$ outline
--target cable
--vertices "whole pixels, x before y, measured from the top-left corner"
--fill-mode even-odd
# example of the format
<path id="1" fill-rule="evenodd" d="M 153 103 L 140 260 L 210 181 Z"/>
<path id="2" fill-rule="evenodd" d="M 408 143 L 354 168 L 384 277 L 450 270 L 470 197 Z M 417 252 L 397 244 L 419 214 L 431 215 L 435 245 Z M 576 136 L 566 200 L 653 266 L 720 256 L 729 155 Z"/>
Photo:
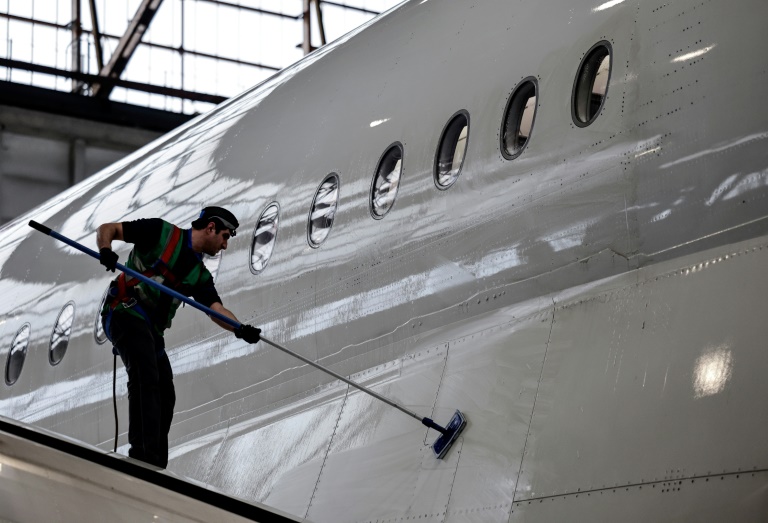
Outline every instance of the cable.
<path id="1" fill-rule="evenodd" d="M 118 435 L 118 418 L 117 414 L 116 391 L 116 355 L 113 355 L 113 404 L 115 424 L 115 432 L 113 453 L 117 451 Z"/>

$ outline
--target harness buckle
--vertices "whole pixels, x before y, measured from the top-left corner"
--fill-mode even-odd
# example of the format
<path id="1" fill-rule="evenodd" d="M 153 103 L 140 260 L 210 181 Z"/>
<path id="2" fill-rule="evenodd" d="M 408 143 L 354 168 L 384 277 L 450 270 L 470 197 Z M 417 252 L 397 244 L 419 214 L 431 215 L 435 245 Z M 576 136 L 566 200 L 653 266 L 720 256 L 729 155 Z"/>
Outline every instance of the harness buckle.
<path id="1" fill-rule="evenodd" d="M 130 299 L 123 302 L 123 307 L 126 308 L 130 308 L 134 306 L 138 303 L 135 297 L 131 297 Z"/>

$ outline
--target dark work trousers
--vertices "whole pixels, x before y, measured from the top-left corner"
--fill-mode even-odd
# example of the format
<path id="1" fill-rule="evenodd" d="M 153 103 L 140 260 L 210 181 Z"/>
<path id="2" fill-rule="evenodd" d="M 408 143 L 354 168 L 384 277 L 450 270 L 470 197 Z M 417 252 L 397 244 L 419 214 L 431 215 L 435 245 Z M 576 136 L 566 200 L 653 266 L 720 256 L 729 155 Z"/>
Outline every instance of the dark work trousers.
<path id="1" fill-rule="evenodd" d="M 129 456 L 164 469 L 168 461 L 168 434 L 170 429 L 176 397 L 171 366 L 164 348 L 164 341 L 143 319 L 121 312 L 115 312 L 112 316 L 110 327 L 110 336 L 121 357 L 128 375 L 129 425 L 128 438 L 130 445 Z"/>

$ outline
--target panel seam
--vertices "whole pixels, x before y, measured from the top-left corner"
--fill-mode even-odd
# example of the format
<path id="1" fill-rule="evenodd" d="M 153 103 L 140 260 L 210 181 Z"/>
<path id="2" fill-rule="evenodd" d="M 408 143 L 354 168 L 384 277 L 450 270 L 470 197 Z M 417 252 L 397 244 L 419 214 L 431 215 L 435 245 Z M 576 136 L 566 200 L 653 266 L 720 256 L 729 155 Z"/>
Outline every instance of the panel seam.
<path id="1" fill-rule="evenodd" d="M 634 488 L 641 488 L 644 486 L 667 485 L 665 486 L 682 485 L 684 481 L 691 481 L 702 480 L 709 481 L 709 479 L 718 477 L 722 479 L 736 477 L 751 475 L 768 473 L 768 469 L 762 467 L 761 469 L 745 470 L 740 471 L 688 476 L 681 476 L 649 481 L 632 482 L 624 484 L 618 484 L 611 486 L 566 492 L 551 495 L 539 496 L 512 502 L 519 504 L 561 498 L 598 493 Z"/>
<path id="2" fill-rule="evenodd" d="M 552 335 L 553 327 L 555 322 L 556 302 L 553 297 L 552 316 L 549 333 L 546 345 L 539 378 L 529 421 L 529 424 L 520 460 L 520 465 L 513 493 L 508 520 L 512 518 L 511 517 L 521 475 L 531 429 L 540 387 L 542 381 Z"/>
<path id="3" fill-rule="evenodd" d="M 340 423 L 340 422 L 349 394 L 350 387 L 347 383 L 347 389 L 337 419 L 335 426 L 327 447 L 317 478 L 316 482 L 314 487 L 303 519 L 307 519 L 314 499 L 318 489 L 320 480 L 328 457 L 330 453 L 333 442 Z"/>
<path id="4" fill-rule="evenodd" d="M 446 351 L 441 374 L 438 384 L 433 402 L 430 413 L 430 418 L 434 418 L 434 414 L 445 374 L 447 366 L 447 361 L 449 354 L 450 342 L 444 343 Z M 431 445 L 427 442 L 427 438 L 429 434 L 429 428 L 427 428 L 424 437 L 423 441 L 425 446 L 429 446 Z"/>

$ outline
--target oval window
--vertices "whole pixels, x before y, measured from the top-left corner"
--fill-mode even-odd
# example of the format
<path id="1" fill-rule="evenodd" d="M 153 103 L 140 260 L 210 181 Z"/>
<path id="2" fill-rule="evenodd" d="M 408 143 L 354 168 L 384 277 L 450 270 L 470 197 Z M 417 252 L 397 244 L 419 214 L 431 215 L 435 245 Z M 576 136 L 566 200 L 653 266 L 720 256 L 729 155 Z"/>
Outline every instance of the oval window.
<path id="1" fill-rule="evenodd" d="M 255 275 L 264 270 L 272 254 L 276 242 L 276 238 L 279 222 L 279 206 L 275 201 L 267 206 L 261 215 L 254 230 L 252 239 L 250 261 L 251 270 Z"/>
<path id="2" fill-rule="evenodd" d="M 103 295 L 99 306 L 97 310 L 94 327 L 94 333 L 95 341 L 99 344 L 104 344 L 108 339 L 103 327 L 102 323 L 101 312 L 104 306 L 108 291 L 109 291 L 109 285 Z"/>
<path id="3" fill-rule="evenodd" d="M 519 156 L 527 145 L 534 124 L 537 105 L 537 81 L 533 76 L 521 81 L 514 89 L 507 104 L 500 134 L 502 155 L 509 160 L 513 159 Z"/>
<path id="4" fill-rule="evenodd" d="M 333 173 L 325 178 L 319 187 L 313 200 L 310 212 L 308 227 L 308 242 L 311 247 L 316 248 L 326 239 L 333 224 L 334 218 L 337 210 L 339 198 L 339 178 L 337 174 Z"/>
<path id="5" fill-rule="evenodd" d="M 31 328 L 30 324 L 26 322 L 19 330 L 13 339 L 6 363 L 5 376 L 5 381 L 8 386 L 13 385 L 17 380 L 21 372 L 26 357 L 28 345 L 30 340 Z"/>
<path id="6" fill-rule="evenodd" d="M 574 123 L 580 127 L 584 127 L 592 123 L 598 116 L 604 104 L 608 89 L 611 71 L 611 45 L 606 40 L 594 45 L 585 56 L 581 63 L 575 81 L 573 90 L 572 115 Z"/>
<path id="7" fill-rule="evenodd" d="M 74 321 L 75 307 L 73 302 L 69 302 L 62 308 L 56 321 L 51 335 L 49 351 L 49 362 L 53 365 L 57 365 L 63 358 L 67 349 Z"/>
<path id="8" fill-rule="evenodd" d="M 446 189 L 453 185 L 460 175 L 465 156 L 469 130 L 469 114 L 465 111 L 461 111 L 450 119 L 441 136 L 435 162 L 435 184 L 440 189 Z"/>
<path id="9" fill-rule="evenodd" d="M 399 142 L 390 146 L 383 155 L 379 163 L 372 183 L 370 195 L 370 207 L 372 216 L 376 219 L 380 219 L 389 212 L 393 205 L 398 191 L 402 172 L 403 156 L 403 147 Z"/>
<path id="10" fill-rule="evenodd" d="M 220 266 L 223 253 L 223 249 L 216 254 L 217 255 L 212 256 L 204 253 L 202 257 L 203 264 L 207 268 L 215 282 Z"/>

